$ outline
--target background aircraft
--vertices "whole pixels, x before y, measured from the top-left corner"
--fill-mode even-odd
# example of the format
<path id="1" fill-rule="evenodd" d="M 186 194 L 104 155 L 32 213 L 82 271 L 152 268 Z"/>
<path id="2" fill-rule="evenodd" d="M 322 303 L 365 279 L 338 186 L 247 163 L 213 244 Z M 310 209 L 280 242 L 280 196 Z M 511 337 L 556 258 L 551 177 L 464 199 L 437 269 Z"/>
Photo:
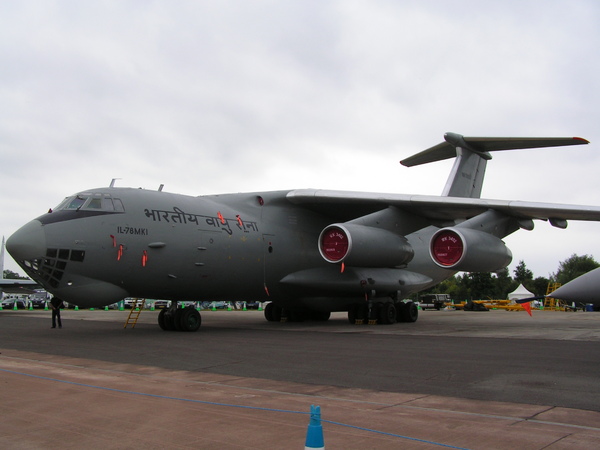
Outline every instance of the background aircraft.
<path id="1" fill-rule="evenodd" d="M 592 304 L 596 307 L 600 307 L 600 268 L 597 268 L 578 277 L 560 287 L 547 296 L 557 298 L 570 302 Z"/>
<path id="2" fill-rule="evenodd" d="M 83 307 L 105 306 L 127 297 L 174 299 L 170 308 L 159 313 L 159 325 L 166 330 L 196 331 L 201 324 L 201 316 L 193 307 L 177 308 L 177 300 L 250 300 L 269 301 L 264 312 L 269 321 L 313 319 L 327 320 L 331 311 L 347 311 L 350 323 L 416 321 L 418 312 L 414 303 L 402 301 L 412 294 L 430 287 L 460 271 L 491 272 L 506 267 L 513 256 L 501 239 L 521 228 L 532 231 L 535 219 L 547 220 L 555 227 L 566 228 L 568 219 L 600 221 L 600 207 L 480 199 L 487 161 L 492 151 L 541 147 L 587 144 L 586 140 L 578 138 L 475 138 L 446 133 L 444 142 L 400 162 L 407 167 L 457 157 L 441 197 L 306 189 L 300 190 L 217 195 L 193 197 L 149 190 L 112 187 L 87 190 L 66 198 L 53 210 L 24 225 L 7 240 L 7 249 L 26 273 L 56 296 Z"/>
<path id="3" fill-rule="evenodd" d="M 37 282 L 31 280 L 11 279 L 4 279 L 5 240 L 3 236 L 0 251 L 0 294 L 8 293 L 9 294 L 19 294 L 28 295 L 34 293 L 34 288 L 39 286 Z M 1 299 L 3 295 L 0 295 Z"/>

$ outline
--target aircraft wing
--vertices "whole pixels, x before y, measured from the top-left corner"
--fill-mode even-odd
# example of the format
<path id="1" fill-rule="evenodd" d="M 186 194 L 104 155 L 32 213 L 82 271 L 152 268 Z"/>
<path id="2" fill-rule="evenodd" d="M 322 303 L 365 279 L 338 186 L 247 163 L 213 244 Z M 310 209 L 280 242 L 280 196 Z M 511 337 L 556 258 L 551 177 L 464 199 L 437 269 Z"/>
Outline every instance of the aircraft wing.
<path id="1" fill-rule="evenodd" d="M 393 206 L 425 218 L 435 220 L 453 220 L 473 217 L 491 209 L 519 219 L 535 219 L 555 221 L 562 220 L 600 221 L 600 207 L 534 202 L 453 197 L 376 193 L 328 190 L 302 189 L 290 191 L 286 196 L 291 203 L 319 209 L 332 208 L 351 216 L 353 209 L 357 210 L 356 218 L 366 210 L 374 211 Z"/>
<path id="2" fill-rule="evenodd" d="M 28 295 L 34 293 L 36 288 L 42 287 L 36 282 L 32 280 L 14 279 L 8 279 L 0 278 L 0 292 L 3 292 L 11 294 L 21 294 Z"/>

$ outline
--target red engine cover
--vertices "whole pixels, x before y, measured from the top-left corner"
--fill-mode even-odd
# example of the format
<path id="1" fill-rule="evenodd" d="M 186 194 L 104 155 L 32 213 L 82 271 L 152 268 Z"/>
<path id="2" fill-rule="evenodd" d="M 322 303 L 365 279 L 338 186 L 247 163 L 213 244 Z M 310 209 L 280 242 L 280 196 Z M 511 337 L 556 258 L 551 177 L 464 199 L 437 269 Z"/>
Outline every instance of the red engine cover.
<path id="1" fill-rule="evenodd" d="M 464 243 L 460 236 L 455 232 L 451 230 L 444 230 L 436 235 L 431 244 L 431 255 L 438 264 L 450 267 L 456 264 L 462 258 L 464 251 Z"/>
<path id="2" fill-rule="evenodd" d="M 322 235 L 321 239 L 320 248 L 324 257 L 331 262 L 336 262 L 342 260 L 347 254 L 349 246 L 349 239 L 345 231 L 337 227 L 331 227 Z"/>

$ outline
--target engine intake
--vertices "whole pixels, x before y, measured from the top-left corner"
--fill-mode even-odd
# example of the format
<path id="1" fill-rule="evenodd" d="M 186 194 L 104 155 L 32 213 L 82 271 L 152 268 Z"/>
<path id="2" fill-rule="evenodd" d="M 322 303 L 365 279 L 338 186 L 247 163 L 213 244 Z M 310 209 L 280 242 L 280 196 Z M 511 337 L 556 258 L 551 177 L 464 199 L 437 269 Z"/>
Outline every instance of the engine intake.
<path id="1" fill-rule="evenodd" d="M 512 259 L 512 254 L 501 239 L 487 233 L 478 230 L 453 228 L 444 228 L 435 233 L 432 237 L 430 243 L 430 256 L 439 267 L 469 272 L 493 272 L 508 266 Z"/>
<path id="2" fill-rule="evenodd" d="M 354 224 L 332 224 L 324 229 L 319 236 L 319 250 L 321 255 L 328 263 L 344 263 L 351 266 L 362 267 L 398 267 L 406 264 L 414 257 L 414 251 L 405 237 L 383 229 Z"/>

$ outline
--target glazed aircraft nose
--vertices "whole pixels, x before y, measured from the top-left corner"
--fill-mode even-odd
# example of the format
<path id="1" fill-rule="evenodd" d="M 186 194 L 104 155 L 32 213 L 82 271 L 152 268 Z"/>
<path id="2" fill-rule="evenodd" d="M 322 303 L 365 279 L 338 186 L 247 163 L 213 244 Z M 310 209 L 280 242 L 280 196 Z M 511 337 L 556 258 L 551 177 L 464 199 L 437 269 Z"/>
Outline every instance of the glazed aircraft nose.
<path id="1" fill-rule="evenodd" d="M 26 260 L 31 260 L 46 256 L 46 240 L 42 225 L 38 220 L 33 220 L 22 227 L 10 236 L 6 242 L 6 249 L 14 259 L 15 261 L 20 262 Z"/>

